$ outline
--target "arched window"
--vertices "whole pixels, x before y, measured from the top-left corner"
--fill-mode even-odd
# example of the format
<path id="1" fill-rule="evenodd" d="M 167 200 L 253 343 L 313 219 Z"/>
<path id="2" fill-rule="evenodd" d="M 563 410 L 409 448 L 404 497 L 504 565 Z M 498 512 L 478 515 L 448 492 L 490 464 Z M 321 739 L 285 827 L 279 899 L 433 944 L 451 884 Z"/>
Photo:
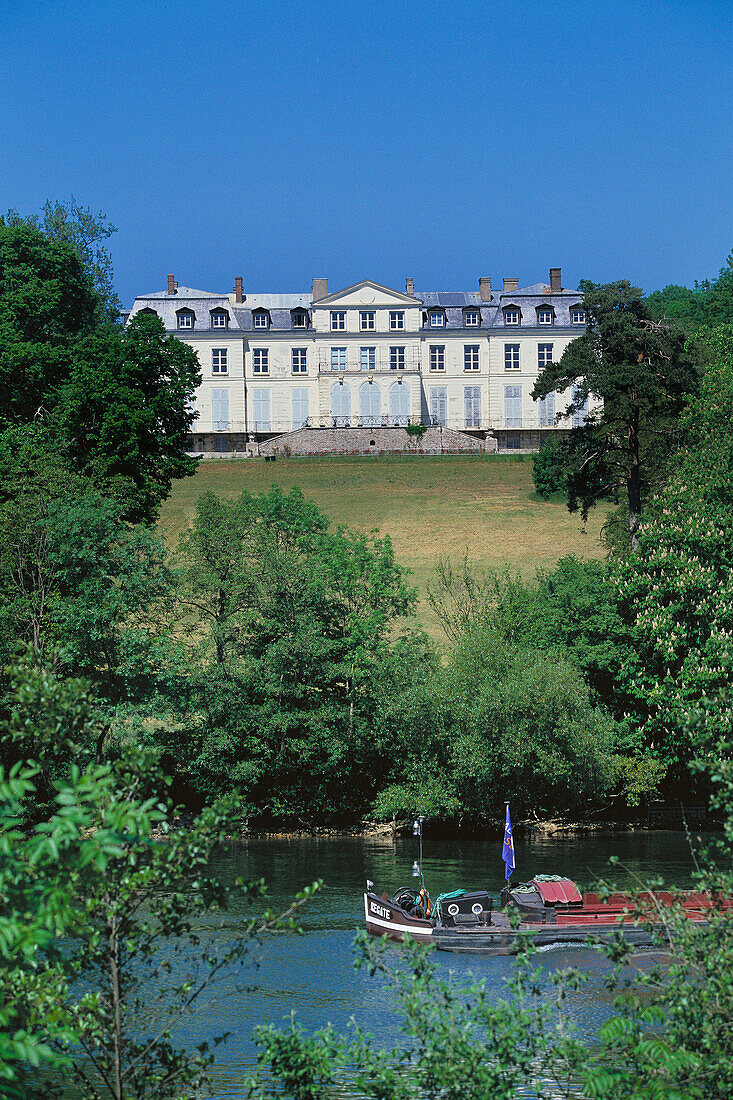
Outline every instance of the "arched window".
<path id="1" fill-rule="evenodd" d="M 389 415 L 391 424 L 404 426 L 408 424 L 410 408 L 410 400 L 409 387 L 401 380 L 390 385 L 389 402 Z"/>
<path id="2" fill-rule="evenodd" d="M 349 385 L 341 381 L 332 385 L 331 390 L 331 414 L 333 421 L 335 427 L 344 427 L 349 426 L 351 415 L 351 395 Z"/>
<path id="3" fill-rule="evenodd" d="M 505 325 L 519 325 L 521 322 L 521 311 L 519 307 L 513 304 L 503 307 L 504 321 Z"/>
<path id="4" fill-rule="evenodd" d="M 263 308 L 253 310 L 252 314 L 253 320 L 253 327 L 256 329 L 268 329 L 270 326 L 270 315 L 269 311 Z"/>
<path id="5" fill-rule="evenodd" d="M 229 320 L 229 314 L 227 310 L 223 309 L 215 309 L 210 311 L 211 328 L 215 328 L 219 329 L 228 328 Z"/>
<path id="6" fill-rule="evenodd" d="M 375 427 L 381 425 L 381 390 L 379 384 L 371 380 L 361 384 L 359 391 L 359 423 L 361 427 Z"/>
<path id="7" fill-rule="evenodd" d="M 195 321 L 196 319 L 194 311 L 189 309 L 184 308 L 179 310 L 176 312 L 177 320 L 177 327 L 180 329 L 193 329 L 195 326 Z"/>

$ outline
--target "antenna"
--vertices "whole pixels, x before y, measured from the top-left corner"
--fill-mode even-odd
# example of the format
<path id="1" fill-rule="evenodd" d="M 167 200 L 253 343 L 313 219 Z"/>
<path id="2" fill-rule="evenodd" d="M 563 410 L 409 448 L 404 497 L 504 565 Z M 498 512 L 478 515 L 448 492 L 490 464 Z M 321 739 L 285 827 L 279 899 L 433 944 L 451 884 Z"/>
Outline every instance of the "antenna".
<path id="1" fill-rule="evenodd" d="M 412 877 L 419 877 L 424 888 L 424 878 L 422 872 L 423 850 L 423 829 L 424 815 L 420 815 L 415 820 L 413 824 L 413 836 L 418 837 L 418 859 L 413 862 Z"/>

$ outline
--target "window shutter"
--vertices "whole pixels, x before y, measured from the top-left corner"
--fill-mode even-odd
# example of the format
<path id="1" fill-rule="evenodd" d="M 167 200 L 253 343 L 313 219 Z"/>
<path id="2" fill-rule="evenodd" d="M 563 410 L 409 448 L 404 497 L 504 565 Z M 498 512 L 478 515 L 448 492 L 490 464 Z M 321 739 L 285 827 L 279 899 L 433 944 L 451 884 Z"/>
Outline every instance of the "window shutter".
<path id="1" fill-rule="evenodd" d="M 252 391 L 253 395 L 253 407 L 254 431 L 270 431 L 270 392 L 269 388 L 257 388 Z"/>
<path id="2" fill-rule="evenodd" d="M 293 430 L 297 430 L 303 427 L 308 420 L 309 412 L 309 392 L 307 388 L 292 388 L 292 424 Z"/>
<path id="3" fill-rule="evenodd" d="M 544 397 L 539 399 L 538 404 L 539 427 L 550 427 L 554 426 L 555 420 L 555 393 L 551 392 Z"/>
<path id="4" fill-rule="evenodd" d="M 229 410 L 229 388 L 216 388 L 211 390 L 212 412 L 212 430 L 217 431 L 226 431 L 230 429 Z"/>
<path id="5" fill-rule="evenodd" d="M 522 427 L 522 386 L 504 386 L 505 398 L 505 427 Z"/>
<path id="6" fill-rule="evenodd" d="M 480 411 L 481 400 L 480 402 L 481 392 L 480 387 L 476 386 L 465 386 L 464 391 L 465 427 L 480 428 L 481 409 Z"/>

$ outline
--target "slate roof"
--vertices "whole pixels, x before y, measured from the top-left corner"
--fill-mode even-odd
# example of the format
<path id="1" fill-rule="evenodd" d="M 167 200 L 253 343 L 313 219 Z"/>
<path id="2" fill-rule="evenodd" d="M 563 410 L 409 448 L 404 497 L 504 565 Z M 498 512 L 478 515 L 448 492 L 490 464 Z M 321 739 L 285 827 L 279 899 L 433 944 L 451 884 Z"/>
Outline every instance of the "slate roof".
<path id="1" fill-rule="evenodd" d="M 423 303 L 422 328 L 438 333 L 440 329 L 430 329 L 427 312 L 432 306 L 444 309 L 446 322 L 443 331 L 465 329 L 463 310 L 467 307 L 479 308 L 481 319 L 480 327 L 471 326 L 466 331 L 479 332 L 486 329 L 505 328 L 503 307 L 515 303 L 521 311 L 521 324 L 508 326 L 512 330 L 537 327 L 536 308 L 546 304 L 554 307 L 555 327 L 569 327 L 571 323 L 571 309 L 583 300 L 580 292 L 564 289 L 553 294 L 546 283 L 537 283 L 512 291 L 494 290 L 490 301 L 485 303 L 475 291 L 416 291 L 414 297 Z M 310 310 L 312 303 L 312 293 L 245 293 L 243 302 L 234 304 L 232 295 L 222 295 L 179 286 L 176 294 L 161 292 L 136 297 L 130 316 L 145 308 L 155 309 L 169 331 L 177 329 L 177 312 L 183 308 L 190 309 L 196 314 L 195 331 L 210 330 L 210 311 L 218 306 L 229 312 L 229 330 L 264 332 L 269 330 L 254 330 L 252 316 L 253 310 L 265 308 L 270 314 L 270 331 L 306 331 L 292 326 L 291 310 L 300 308 Z"/>

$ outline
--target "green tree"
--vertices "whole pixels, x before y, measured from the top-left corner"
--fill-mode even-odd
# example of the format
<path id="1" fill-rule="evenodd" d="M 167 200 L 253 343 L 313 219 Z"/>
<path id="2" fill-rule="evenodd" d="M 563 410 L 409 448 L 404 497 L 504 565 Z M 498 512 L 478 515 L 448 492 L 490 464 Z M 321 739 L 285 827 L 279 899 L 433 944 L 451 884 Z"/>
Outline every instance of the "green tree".
<path id="1" fill-rule="evenodd" d="M 613 573 L 621 613 L 630 625 L 632 643 L 622 668 L 626 692 L 635 701 L 645 743 L 670 769 L 670 778 L 685 786 L 689 783 L 687 767 L 694 748 L 688 734 L 690 715 L 701 711 L 706 715 L 705 728 L 711 744 L 731 736 L 731 715 L 724 695 L 733 673 L 730 637 L 733 627 L 733 451 L 729 426 L 733 412 L 733 344 L 725 332 L 718 332 L 716 358 L 707 365 L 699 396 L 688 412 L 689 447 L 680 455 L 674 475 L 654 502 L 639 533 L 637 553 L 615 564 Z"/>
<path id="2" fill-rule="evenodd" d="M 201 378 L 196 352 L 166 334 L 159 319 L 136 317 L 125 330 L 108 320 L 112 306 L 101 298 L 97 284 L 101 276 L 94 255 L 75 242 L 72 230 L 56 227 L 51 237 L 27 221 L 18 220 L 9 225 L 0 222 L 0 432 L 12 432 L 3 450 L 12 450 L 19 434 L 30 426 L 44 433 L 47 444 L 68 467 L 93 479 L 98 488 L 128 499 L 127 516 L 134 521 L 152 521 L 174 478 L 193 473 L 196 462 L 184 453 L 185 439 L 196 416 L 191 401 Z M 50 210 L 47 217 L 63 221 L 63 210 Z"/>
<path id="3" fill-rule="evenodd" d="M 21 422 L 30 422 L 55 407 L 61 385 L 70 377 L 75 340 L 93 329 L 99 311 L 99 298 L 76 250 L 62 240 L 52 240 L 28 224 L 0 225 L 0 428 Z"/>
<path id="4" fill-rule="evenodd" d="M 395 559 L 390 541 L 331 528 L 322 513 L 296 489 L 288 494 L 276 490 L 226 503 L 207 493 L 199 502 L 193 524 L 179 545 L 182 580 L 180 599 L 199 672 L 194 701 L 187 709 L 169 747 L 185 760 L 198 789 L 206 793 L 236 787 L 253 807 L 274 816 L 301 814 L 307 819 L 335 813 L 354 816 L 368 804 L 384 750 L 372 737 L 370 717 L 380 689 L 380 676 L 391 660 L 392 631 L 413 606 L 414 595 Z"/>
<path id="5" fill-rule="evenodd" d="M 56 814 L 31 830 L 23 829 L 26 804 L 36 796 L 37 764 L 18 762 L 7 777 L 0 770 L 0 966 L 4 972 L 0 1000 L 0 1067 L 5 1095 L 38 1096 L 54 1091 L 47 1078 L 34 1079 L 32 1065 L 62 1066 L 81 1096 L 94 1100 L 178 1100 L 200 1094 L 219 1036 L 189 1052 L 173 1045 L 171 1028 L 188 1016 L 223 968 L 247 964 L 260 937 L 273 929 L 296 929 L 294 913 L 314 890 L 308 887 L 285 912 L 242 919 L 240 908 L 263 897 L 263 882 L 224 884 L 209 873 L 213 854 L 240 821 L 239 801 L 231 796 L 207 808 L 190 828 L 176 827 L 173 805 L 165 798 L 165 779 L 155 755 L 128 748 L 110 765 L 72 766 L 67 777 L 56 781 Z M 89 701 L 80 684 L 52 684 L 46 676 L 36 686 L 54 716 L 31 732 L 34 746 L 44 757 L 59 750 L 45 738 L 75 737 L 88 716 Z M 10 726 L 29 745 L 24 715 L 12 711 Z M 208 916 L 237 907 L 236 919 L 211 927 Z M 154 1011 L 141 1016 L 142 1003 L 148 1005 L 154 989 Z"/>
<path id="6" fill-rule="evenodd" d="M 574 387 L 568 414 L 583 412 L 590 396 L 601 403 L 588 414 L 585 424 L 574 428 L 560 445 L 567 478 L 568 507 L 572 511 L 579 509 L 584 519 L 598 499 L 622 492 L 628 507 L 628 524 L 632 545 L 635 549 L 643 498 L 654 477 L 665 465 L 671 447 L 679 441 L 679 418 L 688 398 L 698 392 L 699 372 L 697 357 L 686 347 L 684 333 L 667 322 L 653 320 L 640 290 L 623 281 L 600 286 L 587 281 L 581 283 L 587 330 L 566 348 L 559 363 L 550 364 L 541 371 L 531 395 L 536 399 Z"/>
<path id="7" fill-rule="evenodd" d="M 99 328 L 75 345 L 73 371 L 59 392 L 59 402 L 54 421 L 63 440 L 64 453 L 72 467 L 109 491 L 119 482 L 127 497 L 127 518 L 134 522 L 152 522 L 174 479 L 194 474 L 197 461 L 185 453 L 185 442 L 196 416 L 192 397 L 202 378 L 196 353 L 182 342 L 166 334 L 161 319 L 137 315 L 123 331 L 111 324 Z"/>
<path id="8" fill-rule="evenodd" d="M 24 217 L 14 210 L 8 211 L 3 220 L 8 225 L 18 225 L 27 224 L 40 231 L 53 240 L 59 240 L 72 246 L 80 257 L 85 268 L 92 277 L 93 284 L 104 307 L 99 317 L 115 321 L 119 312 L 119 303 L 113 284 L 113 273 L 111 257 L 103 242 L 109 239 L 117 230 L 102 211 L 95 214 L 89 207 L 82 207 L 72 195 L 68 201 L 46 200 L 39 214 L 31 214 Z"/>
<path id="9" fill-rule="evenodd" d="M 715 327 L 721 324 L 730 324 L 733 317 L 733 251 L 716 279 L 696 282 L 693 289 L 672 284 L 659 291 L 652 292 L 647 299 L 652 316 L 674 320 L 692 332 Z"/>
<path id="10" fill-rule="evenodd" d="M 131 528 L 122 518 L 122 506 L 61 469 L 46 468 L 37 478 L 30 473 L 23 482 L 23 470 L 16 471 L 21 483 L 13 488 L 11 498 L 0 504 L 0 652 L 7 662 L 20 647 L 31 646 L 42 666 L 87 677 L 110 708 L 142 702 L 156 692 L 156 679 L 170 654 L 164 602 L 173 584 L 161 538 L 144 527 Z"/>
<path id="11" fill-rule="evenodd" d="M 551 439 L 545 441 L 539 450 L 533 457 L 533 479 L 538 495 L 546 499 L 556 492 L 563 492 L 566 488 L 565 474 L 562 463 L 561 454 L 556 441 Z"/>
<path id="12" fill-rule="evenodd" d="M 501 799 L 510 798 L 518 813 L 575 812 L 611 790 L 617 778 L 614 723 L 590 702 L 587 688 L 578 672 L 559 656 L 508 643 L 488 624 L 476 624 L 462 635 L 446 666 L 416 667 L 408 690 L 387 702 L 384 739 L 393 745 L 394 761 L 391 778 L 374 802 L 377 815 L 386 818 L 421 811 L 439 817 L 476 823 L 492 816 L 487 809 Z"/>

